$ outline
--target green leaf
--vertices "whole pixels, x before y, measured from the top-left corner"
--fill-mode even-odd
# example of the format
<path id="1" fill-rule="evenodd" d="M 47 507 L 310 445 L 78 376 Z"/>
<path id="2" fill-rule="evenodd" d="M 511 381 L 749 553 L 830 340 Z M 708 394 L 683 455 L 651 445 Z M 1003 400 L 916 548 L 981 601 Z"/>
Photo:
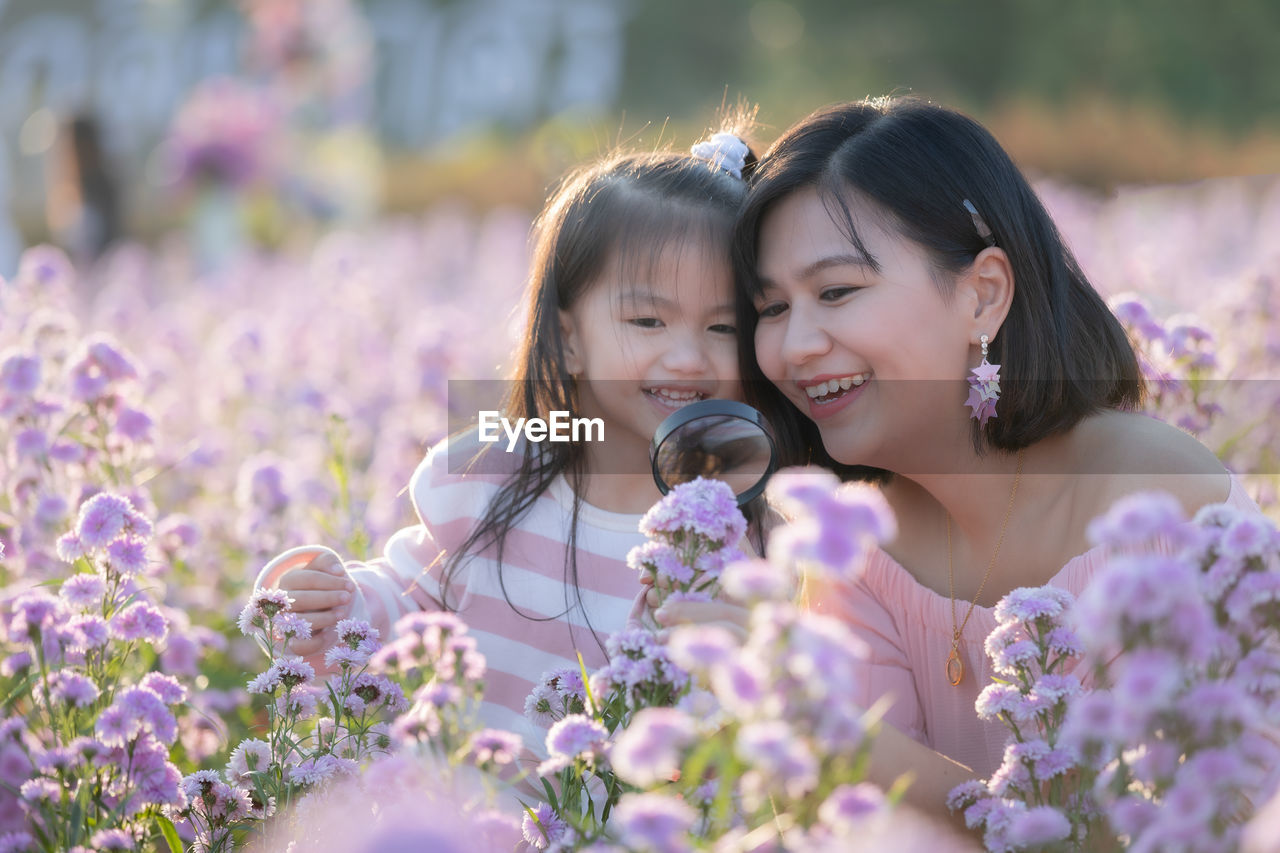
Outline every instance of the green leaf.
<path id="1" fill-rule="evenodd" d="M 161 834 L 167 843 L 170 853 L 183 853 L 184 848 L 182 843 L 171 820 L 162 814 L 156 814 L 155 819 L 156 824 Z"/>
<path id="2" fill-rule="evenodd" d="M 587 698 L 589 707 L 594 717 L 598 719 L 600 718 L 599 704 L 591 692 L 589 681 L 589 677 L 582 654 L 578 650 L 577 657 L 584 688 L 584 692 Z"/>

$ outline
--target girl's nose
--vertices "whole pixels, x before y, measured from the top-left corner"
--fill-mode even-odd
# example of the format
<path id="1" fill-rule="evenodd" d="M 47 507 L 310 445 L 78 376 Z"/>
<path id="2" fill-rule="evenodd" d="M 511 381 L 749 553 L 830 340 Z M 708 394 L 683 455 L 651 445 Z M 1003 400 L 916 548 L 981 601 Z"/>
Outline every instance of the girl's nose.
<path id="1" fill-rule="evenodd" d="M 801 308 L 794 307 L 788 312 L 782 345 L 782 356 L 790 364 L 801 364 L 812 358 L 823 354 L 831 348 L 831 338 L 821 326 Z"/>
<path id="2" fill-rule="evenodd" d="M 678 373 L 692 374 L 705 372 L 708 368 L 710 362 L 705 348 L 695 336 L 681 335 L 676 337 L 664 354 L 663 365 L 667 370 Z"/>

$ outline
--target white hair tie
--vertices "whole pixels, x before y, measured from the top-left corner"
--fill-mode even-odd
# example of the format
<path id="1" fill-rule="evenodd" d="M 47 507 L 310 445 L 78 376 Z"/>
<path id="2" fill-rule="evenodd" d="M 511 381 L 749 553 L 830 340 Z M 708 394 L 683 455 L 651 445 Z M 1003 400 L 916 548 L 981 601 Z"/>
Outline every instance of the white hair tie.
<path id="1" fill-rule="evenodd" d="M 708 139 L 691 146 L 691 154 L 696 158 L 708 161 L 712 165 L 722 169 L 736 178 L 742 179 L 742 171 L 746 164 L 746 157 L 750 150 L 748 145 L 734 134 L 719 131 Z"/>

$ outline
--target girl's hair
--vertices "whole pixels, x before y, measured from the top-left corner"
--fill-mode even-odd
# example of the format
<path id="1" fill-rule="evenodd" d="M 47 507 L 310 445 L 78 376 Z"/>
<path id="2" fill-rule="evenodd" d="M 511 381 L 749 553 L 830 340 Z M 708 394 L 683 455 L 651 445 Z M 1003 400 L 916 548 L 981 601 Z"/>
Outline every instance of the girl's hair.
<path id="1" fill-rule="evenodd" d="M 567 369 L 559 311 L 570 309 L 603 276 L 609 263 L 623 264 L 629 271 L 644 271 L 656 263 L 664 248 L 674 242 L 701 240 L 710 247 L 720 246 L 727 266 L 734 218 L 746 192 L 746 181 L 691 153 L 660 151 L 643 153 L 619 152 L 567 175 L 535 223 L 535 240 L 527 298 L 527 327 L 504 407 L 507 418 L 543 417 L 550 411 L 580 412 L 576 382 Z M 502 560 L 507 535 L 557 476 L 565 475 L 574 494 L 566 548 L 565 581 L 565 612 L 572 608 L 568 591 L 571 585 L 581 605 L 576 556 L 577 531 L 585 473 L 585 455 L 579 442 L 544 443 L 522 457 L 519 468 L 496 493 L 484 515 L 442 569 L 442 605 L 449 609 L 448 588 L 468 556 L 490 548 L 498 563 L 498 580 L 508 604 L 524 617 L 545 622 L 558 616 L 538 617 L 519 611 L 505 588 Z M 754 153 L 747 151 L 743 178 L 756 163 Z"/>
<path id="2" fill-rule="evenodd" d="M 773 421 L 786 464 L 819 464 L 834 468 L 847 477 L 887 480 L 888 471 L 835 464 L 823 448 L 816 426 L 765 379 L 754 358 L 755 301 L 762 289 L 757 270 L 757 243 L 762 220 L 777 202 L 802 188 L 815 187 L 850 242 L 873 262 L 855 227 L 847 201 L 854 195 L 877 206 L 897 233 L 923 247 L 935 270 L 935 282 L 946 299 L 953 293 L 955 279 L 987 245 L 963 201 L 969 200 L 994 234 L 995 243 L 1008 255 L 1015 283 L 1010 313 L 989 347 L 990 362 L 1001 364 L 1000 414 L 983 428 L 974 420 L 974 447 L 980 454 L 990 447 L 1011 452 L 1068 429 L 1101 408 L 1139 407 L 1144 393 L 1138 363 L 1127 334 L 1086 278 L 1030 184 L 990 133 L 975 121 L 955 111 L 913 98 L 868 100 L 823 108 L 797 123 L 769 148 L 756 170 L 734 234 L 740 355 L 746 399 Z"/>

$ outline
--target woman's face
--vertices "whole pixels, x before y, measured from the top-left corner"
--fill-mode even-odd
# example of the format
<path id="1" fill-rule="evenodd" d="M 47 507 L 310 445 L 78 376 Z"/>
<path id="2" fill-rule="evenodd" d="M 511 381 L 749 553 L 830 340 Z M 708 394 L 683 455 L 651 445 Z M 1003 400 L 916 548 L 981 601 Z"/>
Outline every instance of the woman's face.
<path id="1" fill-rule="evenodd" d="M 909 474 L 911 464 L 903 454 L 951 431 L 967 437 L 964 377 L 968 366 L 969 332 L 960 303 L 943 300 L 927 257 L 919 246 L 895 233 L 873 206 L 856 196 L 845 199 L 869 257 L 862 255 L 834 220 L 816 189 L 805 188 L 777 202 L 761 221 L 757 267 L 764 291 L 754 304 L 760 316 L 755 335 L 756 358 L 764 374 L 803 412 L 816 422 L 828 453 L 840 463 L 872 465 Z"/>

